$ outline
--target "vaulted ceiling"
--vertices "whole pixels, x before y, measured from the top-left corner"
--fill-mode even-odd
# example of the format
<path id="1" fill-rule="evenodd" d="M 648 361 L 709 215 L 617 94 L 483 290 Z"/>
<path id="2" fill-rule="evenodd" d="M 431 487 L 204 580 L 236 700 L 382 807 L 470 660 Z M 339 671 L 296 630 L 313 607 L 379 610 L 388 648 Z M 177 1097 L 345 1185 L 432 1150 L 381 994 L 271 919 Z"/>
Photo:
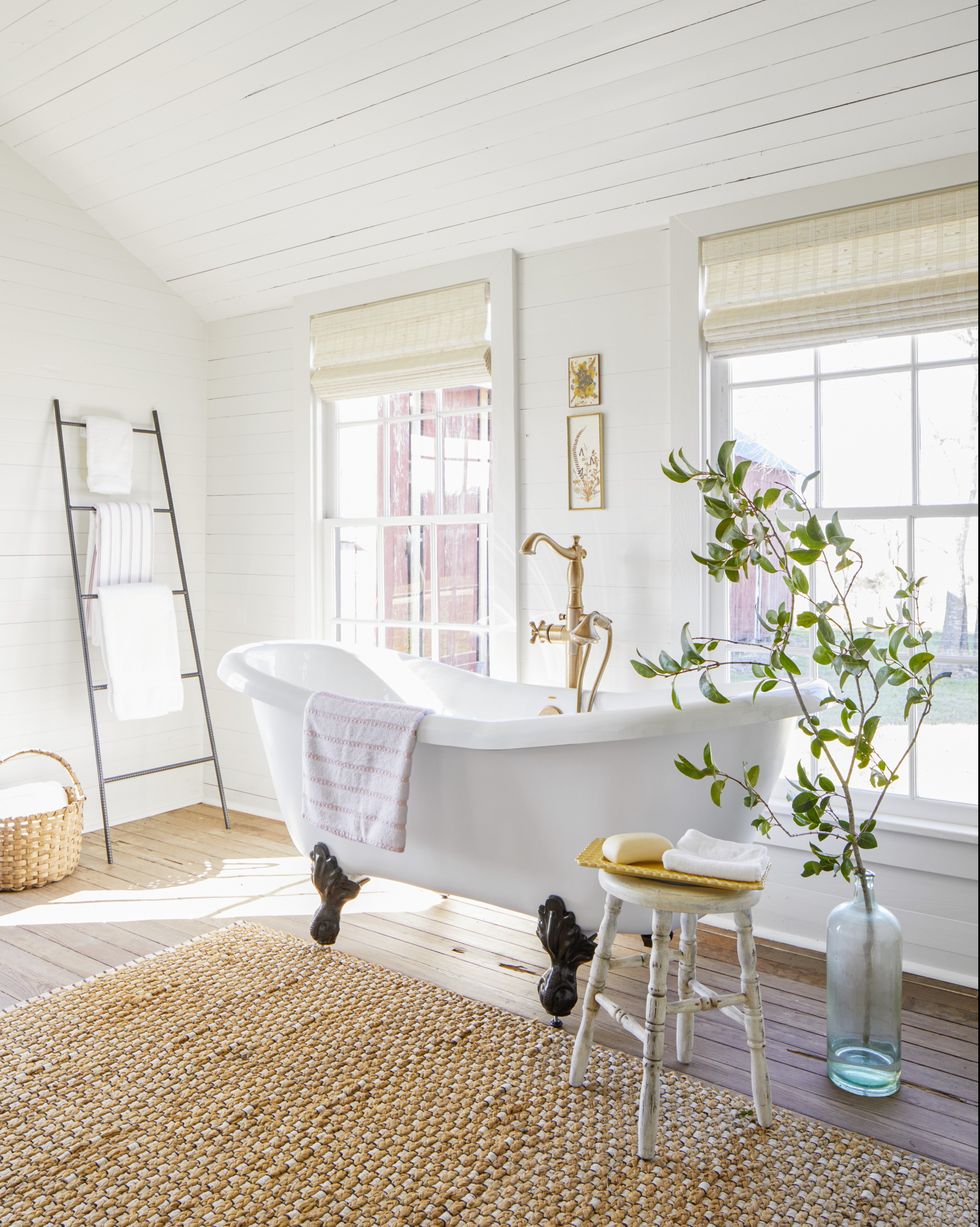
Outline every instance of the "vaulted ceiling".
<path id="1" fill-rule="evenodd" d="M 956 0 L 468 0 L 0 0 L 0 137 L 50 179 L 209 319 L 281 305 L 318 288 L 508 245 L 529 250 L 650 226 L 689 209 L 976 150 L 977 9 Z"/>

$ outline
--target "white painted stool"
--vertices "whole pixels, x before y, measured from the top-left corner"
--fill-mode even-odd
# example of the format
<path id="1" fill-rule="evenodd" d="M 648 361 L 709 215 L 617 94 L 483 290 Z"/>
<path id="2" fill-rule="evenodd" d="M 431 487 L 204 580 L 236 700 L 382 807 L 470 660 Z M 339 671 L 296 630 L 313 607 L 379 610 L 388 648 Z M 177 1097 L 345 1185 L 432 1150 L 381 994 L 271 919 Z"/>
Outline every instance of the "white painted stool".
<path id="1" fill-rule="evenodd" d="M 743 1024 L 750 1053 L 752 1091 L 756 1117 L 760 1126 L 769 1127 L 772 1119 L 771 1092 L 765 1055 L 764 1022 L 750 910 L 760 898 L 761 891 L 726 891 L 676 885 L 599 871 L 597 880 L 606 894 L 604 914 L 583 1007 L 583 1015 L 571 1058 L 570 1085 L 582 1086 L 588 1063 L 599 1005 L 643 1044 L 643 1072 L 638 1125 L 638 1157 L 645 1160 L 654 1157 L 660 1112 L 661 1075 L 667 1014 L 676 1014 L 676 1050 L 679 1063 L 691 1061 L 696 1012 L 715 1009 Z M 610 968 L 645 961 L 643 954 L 611 958 L 619 914 L 624 902 L 650 908 L 653 918 L 645 1023 L 630 1015 L 604 992 Z M 696 978 L 697 921 L 703 915 L 733 914 L 741 975 L 741 992 L 714 997 Z M 678 959 L 678 1001 L 667 1002 L 667 975 L 670 958 Z M 671 951 L 669 941 L 674 912 L 681 916 L 680 951 Z"/>

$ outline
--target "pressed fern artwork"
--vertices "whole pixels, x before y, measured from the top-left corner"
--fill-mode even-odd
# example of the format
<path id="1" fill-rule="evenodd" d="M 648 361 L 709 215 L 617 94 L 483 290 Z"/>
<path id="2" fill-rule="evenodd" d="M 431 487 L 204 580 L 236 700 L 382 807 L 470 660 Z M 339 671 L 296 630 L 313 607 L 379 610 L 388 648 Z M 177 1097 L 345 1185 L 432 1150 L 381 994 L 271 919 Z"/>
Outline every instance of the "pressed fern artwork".
<path id="1" fill-rule="evenodd" d="M 569 507 L 572 510 L 604 508 L 604 498 L 602 442 L 602 413 L 570 415 L 567 420 Z"/>

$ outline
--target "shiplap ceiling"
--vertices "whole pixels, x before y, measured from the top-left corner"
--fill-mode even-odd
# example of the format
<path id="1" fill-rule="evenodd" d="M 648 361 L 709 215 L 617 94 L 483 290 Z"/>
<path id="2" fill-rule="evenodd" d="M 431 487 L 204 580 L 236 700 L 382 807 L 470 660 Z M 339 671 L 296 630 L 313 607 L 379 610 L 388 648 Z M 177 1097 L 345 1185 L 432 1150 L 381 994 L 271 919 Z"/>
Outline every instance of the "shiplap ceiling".
<path id="1" fill-rule="evenodd" d="M 504 246 L 533 250 L 663 223 L 672 213 L 976 150 L 977 8 L 960 0 L 650 0 L 39 0 L 0 0 L 0 138 L 38 168 L 209 319 L 281 305 L 318 288 Z"/>

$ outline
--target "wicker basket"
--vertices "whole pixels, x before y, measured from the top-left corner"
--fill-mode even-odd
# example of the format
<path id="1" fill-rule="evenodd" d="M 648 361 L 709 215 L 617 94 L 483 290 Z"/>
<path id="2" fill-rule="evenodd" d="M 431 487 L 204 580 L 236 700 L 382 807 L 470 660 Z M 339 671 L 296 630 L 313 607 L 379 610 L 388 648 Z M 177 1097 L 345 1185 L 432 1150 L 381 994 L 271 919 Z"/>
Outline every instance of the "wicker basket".
<path id="1" fill-rule="evenodd" d="M 16 758 L 27 755 L 39 755 L 53 759 L 64 767 L 73 783 L 65 786 L 67 804 L 62 808 L 46 813 L 0 819 L 0 891 L 16 891 L 60 880 L 75 870 L 79 863 L 85 795 L 80 782 L 69 764 L 57 754 L 41 750 L 22 750 L 0 760 L 0 767 Z"/>

